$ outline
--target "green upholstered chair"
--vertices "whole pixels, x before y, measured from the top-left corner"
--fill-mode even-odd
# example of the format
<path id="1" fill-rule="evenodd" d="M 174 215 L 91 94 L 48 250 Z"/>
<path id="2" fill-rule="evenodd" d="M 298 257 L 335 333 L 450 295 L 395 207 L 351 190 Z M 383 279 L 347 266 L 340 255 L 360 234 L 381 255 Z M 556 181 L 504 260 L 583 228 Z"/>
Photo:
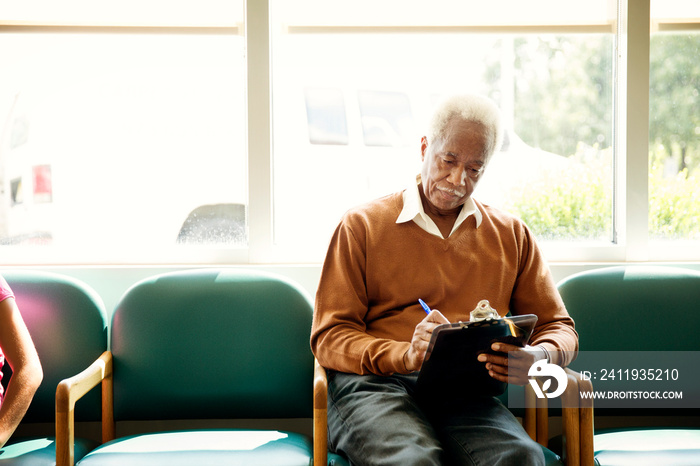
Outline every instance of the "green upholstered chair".
<path id="1" fill-rule="evenodd" d="M 576 274 L 561 281 L 558 286 L 568 310 L 574 319 L 580 336 L 580 351 L 697 351 L 700 347 L 698 332 L 700 328 L 700 272 L 677 267 L 636 265 L 601 268 Z M 594 422 L 626 420 L 635 427 L 618 426 L 609 430 L 596 430 L 591 451 L 597 465 L 679 465 L 700 464 L 700 418 L 697 410 L 672 409 L 595 409 Z"/>
<path id="2" fill-rule="evenodd" d="M 170 420 L 266 419 L 275 420 L 313 418 L 313 361 L 309 341 L 312 313 L 311 300 L 297 285 L 278 276 L 248 269 L 202 269 L 162 274 L 137 283 L 125 293 L 115 309 L 110 329 L 111 351 L 105 359 L 106 370 L 87 371 L 62 383 L 67 404 L 73 403 L 72 390 L 83 385 L 91 385 L 103 376 L 113 380 L 113 398 L 107 392 L 105 401 L 111 412 L 103 419 L 105 431 L 113 431 L 112 422 Z M 95 449 L 77 463 L 81 466 L 108 465 L 266 465 L 309 465 L 313 456 L 312 438 L 301 433 L 282 430 L 227 429 L 212 421 L 213 428 L 162 432 L 156 431 L 114 439 Z M 70 422 L 64 431 L 57 433 L 58 444 L 69 444 Z M 58 466 L 72 463 L 69 457 Z"/>
<path id="3" fill-rule="evenodd" d="M 56 387 L 61 380 L 86 368 L 107 349 L 107 319 L 102 300 L 93 289 L 81 281 L 59 274 L 30 270 L 22 271 L 9 270 L 0 272 L 13 290 L 18 306 L 36 347 L 42 364 L 43 379 L 20 426 L 8 443 L 0 451 L 0 466 L 21 465 L 55 465 L 56 457 L 54 433 Z M 81 421 L 98 421 L 101 415 L 100 394 L 96 391 L 87 395 L 83 404 L 75 414 L 75 419 Z M 75 439 L 72 448 L 76 458 L 80 458 L 100 443 L 87 439 Z M 22 430 L 40 432 L 47 429 L 50 435 L 39 437 L 20 437 Z"/>

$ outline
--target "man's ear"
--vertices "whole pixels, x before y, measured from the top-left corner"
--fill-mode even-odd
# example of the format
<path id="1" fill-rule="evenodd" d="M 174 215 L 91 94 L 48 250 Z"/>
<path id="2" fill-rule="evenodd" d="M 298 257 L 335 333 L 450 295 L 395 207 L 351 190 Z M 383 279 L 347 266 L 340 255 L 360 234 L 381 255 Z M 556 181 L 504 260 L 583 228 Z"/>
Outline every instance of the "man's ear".
<path id="1" fill-rule="evenodd" d="M 421 161 L 424 161 L 428 145 L 428 141 L 426 136 L 423 136 L 421 139 Z"/>

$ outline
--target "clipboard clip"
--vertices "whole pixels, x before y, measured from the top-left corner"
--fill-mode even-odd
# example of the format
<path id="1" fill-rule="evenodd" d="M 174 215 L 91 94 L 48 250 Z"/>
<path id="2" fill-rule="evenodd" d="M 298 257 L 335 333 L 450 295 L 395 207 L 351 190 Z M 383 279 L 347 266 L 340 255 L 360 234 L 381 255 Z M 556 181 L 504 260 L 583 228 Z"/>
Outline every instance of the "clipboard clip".
<path id="1" fill-rule="evenodd" d="M 499 319 L 500 316 L 496 310 L 491 307 L 488 300 L 480 300 L 475 309 L 470 312 L 470 321 L 474 322 L 492 319 Z"/>
<path id="2" fill-rule="evenodd" d="M 492 320 L 501 319 L 508 324 L 512 336 L 517 336 L 515 325 L 510 319 L 501 317 L 495 309 L 491 307 L 488 300 L 481 300 L 477 305 L 475 309 L 470 312 L 470 322 L 488 321 Z"/>

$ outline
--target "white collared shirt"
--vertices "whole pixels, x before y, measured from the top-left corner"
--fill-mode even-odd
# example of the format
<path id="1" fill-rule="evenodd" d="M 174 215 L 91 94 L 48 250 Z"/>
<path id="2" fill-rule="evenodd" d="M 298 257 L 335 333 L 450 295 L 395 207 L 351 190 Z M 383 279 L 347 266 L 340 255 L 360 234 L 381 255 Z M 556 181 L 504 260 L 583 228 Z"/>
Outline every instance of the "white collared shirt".
<path id="1" fill-rule="evenodd" d="M 408 187 L 403 193 L 403 208 L 395 223 L 405 223 L 413 220 L 418 226 L 427 232 L 441 238 L 444 238 L 436 224 L 424 211 L 419 192 L 419 187 L 421 180 L 421 176 L 417 175 L 415 184 Z M 472 213 L 475 217 L 477 229 L 482 221 L 482 214 L 476 206 L 471 197 L 469 197 L 464 204 L 460 212 L 450 233 L 454 233 L 457 229 Z"/>

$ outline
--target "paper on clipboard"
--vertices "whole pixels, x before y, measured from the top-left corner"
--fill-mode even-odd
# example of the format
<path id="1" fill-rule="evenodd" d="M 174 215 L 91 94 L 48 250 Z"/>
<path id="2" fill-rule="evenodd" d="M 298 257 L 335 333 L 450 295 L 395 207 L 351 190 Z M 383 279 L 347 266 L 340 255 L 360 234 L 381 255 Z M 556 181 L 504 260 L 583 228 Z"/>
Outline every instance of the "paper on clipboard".
<path id="1" fill-rule="evenodd" d="M 533 314 L 512 317 L 446 324 L 441 325 L 435 328 L 422 366 L 418 378 L 416 388 L 419 395 L 455 399 L 478 395 L 498 396 L 505 391 L 506 383 L 498 381 L 489 375 L 484 363 L 477 360 L 478 355 L 485 352 L 494 353 L 490 348 L 492 343 L 499 341 L 519 346 L 526 345 L 537 321 L 537 316 Z"/>

